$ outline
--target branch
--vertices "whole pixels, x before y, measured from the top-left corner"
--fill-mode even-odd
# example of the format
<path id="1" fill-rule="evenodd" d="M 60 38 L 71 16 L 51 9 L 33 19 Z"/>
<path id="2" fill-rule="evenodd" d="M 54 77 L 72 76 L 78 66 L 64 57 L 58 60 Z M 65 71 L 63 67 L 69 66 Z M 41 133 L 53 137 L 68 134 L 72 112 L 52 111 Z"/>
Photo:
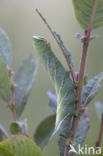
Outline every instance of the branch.
<path id="1" fill-rule="evenodd" d="M 82 52 L 80 64 L 78 79 L 77 88 L 77 95 L 78 101 L 76 106 L 76 110 L 79 110 L 81 108 L 82 100 L 82 91 L 83 85 L 84 75 L 86 67 L 87 56 L 88 52 L 88 47 L 89 45 L 91 32 L 93 27 L 93 23 L 96 11 L 96 7 L 97 7 L 98 0 L 95 0 L 94 3 L 92 12 L 90 22 L 88 29 L 88 30 L 85 31 L 85 38 L 83 42 Z M 81 113 L 78 117 L 74 117 L 73 122 L 72 130 L 73 134 L 72 139 L 73 137 L 73 141 L 77 130 L 77 129 L 80 118 L 82 114 Z M 67 154 L 66 156 L 68 156 Z"/>
<path id="2" fill-rule="evenodd" d="M 98 0 L 95 0 L 92 13 L 90 23 L 87 31 L 85 31 L 85 38 L 83 44 L 82 53 L 80 65 L 78 80 L 78 85 L 77 92 L 78 102 L 76 108 L 76 110 L 80 109 L 82 102 L 81 104 L 82 100 L 82 92 L 83 84 L 84 76 L 86 65 L 88 50 L 88 48 L 90 40 L 90 35 L 92 30 L 94 18 L 95 17 L 96 9 L 97 4 Z M 75 135 L 79 119 L 80 119 L 80 116 L 75 119 L 77 123 L 75 123 L 75 125 L 73 129 L 74 134 L 73 132 L 74 136 Z"/>
<path id="3" fill-rule="evenodd" d="M 88 53 L 88 48 L 90 40 L 90 35 L 92 30 L 93 24 L 94 19 L 96 11 L 96 7 L 98 2 L 98 0 L 95 0 L 92 13 L 90 23 L 87 31 L 85 31 L 85 38 L 83 43 L 82 54 L 81 59 L 79 72 L 78 81 L 78 93 L 77 91 L 78 100 L 79 100 L 77 108 L 79 108 L 81 104 L 82 94 L 83 83 L 85 70 L 86 66 L 87 55 Z"/>
<path id="4" fill-rule="evenodd" d="M 15 97 L 14 99 L 15 94 L 15 90 L 16 86 L 14 82 L 12 80 L 11 85 L 11 89 L 12 87 L 11 92 L 11 100 L 12 101 L 8 102 L 8 105 L 13 115 L 13 119 L 16 121 L 20 120 L 17 118 L 15 107 Z"/>
<path id="5" fill-rule="evenodd" d="M 14 120 L 17 121 L 18 121 L 17 114 L 16 116 L 15 103 L 15 91 L 16 87 L 15 83 L 14 83 L 12 78 L 13 74 L 12 69 L 8 67 L 7 66 L 7 70 L 9 75 L 10 80 L 11 94 L 11 98 L 9 102 L 7 101 L 8 106 L 10 109 L 12 113 L 13 117 Z"/>
<path id="6" fill-rule="evenodd" d="M 98 139 L 96 143 L 96 148 L 99 147 L 100 147 L 102 138 L 103 132 L 103 114 L 102 112 L 101 118 L 101 122 L 99 134 Z"/>
<path id="7" fill-rule="evenodd" d="M 63 50 L 63 46 L 62 46 L 57 38 L 56 34 L 55 33 L 50 26 L 46 20 L 41 13 L 40 13 L 38 9 L 36 9 L 36 11 L 46 25 L 53 36 L 58 45 L 62 52 L 66 60 L 68 66 L 70 70 L 73 81 L 76 82 L 75 77 L 75 73 L 73 68 L 71 64 L 71 62 L 68 58 L 66 54 L 64 48 Z"/>
<path id="8" fill-rule="evenodd" d="M 11 102 L 13 108 L 12 111 L 14 120 L 16 121 L 20 120 L 17 118 L 17 116 L 15 108 L 15 88 L 14 91 L 12 91 L 12 102 L 11 100 L 12 104 Z M 14 83 L 12 85 L 14 88 L 16 87 Z"/>
<path id="9" fill-rule="evenodd" d="M 70 156 L 72 154 L 69 154 L 68 150 L 69 152 L 69 146 L 67 144 L 65 147 L 64 156 Z"/>
<path id="10" fill-rule="evenodd" d="M 7 103 L 9 108 L 10 108 L 11 111 L 13 116 L 14 121 L 18 121 L 19 119 L 17 117 L 16 112 L 14 106 L 15 108 L 14 103 L 15 102 L 11 101 Z"/>

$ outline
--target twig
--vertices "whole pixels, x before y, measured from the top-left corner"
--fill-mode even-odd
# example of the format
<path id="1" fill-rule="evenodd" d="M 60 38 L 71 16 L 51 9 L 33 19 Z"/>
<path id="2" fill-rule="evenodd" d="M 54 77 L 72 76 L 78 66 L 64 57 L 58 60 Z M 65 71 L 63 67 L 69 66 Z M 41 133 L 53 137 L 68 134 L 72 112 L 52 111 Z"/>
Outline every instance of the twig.
<path id="1" fill-rule="evenodd" d="M 87 56 L 88 52 L 88 48 L 90 40 L 90 35 L 92 30 L 94 17 L 95 16 L 96 8 L 98 0 L 95 0 L 92 13 L 90 23 L 87 31 L 85 31 L 85 38 L 83 44 L 82 53 L 80 65 L 78 80 L 78 85 L 77 92 L 78 102 L 76 108 L 76 110 L 80 109 L 82 100 L 82 92 L 83 84 L 84 76 L 86 65 Z M 75 122 L 73 130 L 73 134 L 75 135 L 79 119 L 80 119 L 80 116 L 76 117 L 78 118 L 75 118 L 76 121 Z"/>
<path id="2" fill-rule="evenodd" d="M 17 118 L 15 107 L 15 92 L 16 86 L 12 79 L 12 75 L 13 73 L 11 68 L 7 67 L 7 72 L 8 70 L 10 81 L 10 83 L 11 87 L 10 85 L 11 89 L 11 100 L 9 102 L 7 101 L 8 106 L 10 109 L 12 113 L 14 121 L 15 120 L 16 121 L 20 120 Z"/>
<path id="3" fill-rule="evenodd" d="M 82 53 L 81 59 L 79 72 L 78 81 L 78 96 L 77 94 L 79 102 L 78 103 L 78 107 L 76 108 L 79 108 L 81 104 L 82 94 L 83 83 L 85 70 L 86 66 L 87 55 L 88 53 L 88 48 L 90 40 L 90 35 L 92 30 L 94 18 L 95 17 L 96 9 L 97 4 L 98 0 L 95 0 L 92 13 L 90 23 L 87 31 L 85 31 L 85 35 L 86 39 L 85 37 L 83 44 Z"/>
<path id="4" fill-rule="evenodd" d="M 10 109 L 12 113 L 14 121 L 18 121 L 18 120 L 14 106 L 14 105 L 13 101 L 9 101 L 11 102 L 7 102 L 8 106 Z"/>
<path id="5" fill-rule="evenodd" d="M 8 70 L 10 80 L 11 94 L 11 99 L 8 103 L 7 101 L 8 106 L 10 109 L 12 113 L 14 121 L 17 122 L 19 122 L 19 118 L 17 116 L 15 106 L 15 93 L 16 85 L 12 78 L 13 78 L 12 75 L 13 77 L 13 73 L 11 68 L 7 67 L 7 72 Z M 22 124 L 22 129 L 24 125 L 25 126 L 25 130 L 24 131 L 22 134 L 23 135 L 29 137 L 28 135 L 28 131 L 26 121 L 26 119 L 24 124 L 23 126 Z"/>
<path id="6" fill-rule="evenodd" d="M 99 134 L 98 139 L 96 143 L 96 148 L 99 147 L 100 147 L 102 138 L 103 132 L 103 114 L 102 112 L 101 118 L 101 122 Z"/>
<path id="7" fill-rule="evenodd" d="M 92 30 L 94 18 L 95 17 L 97 2 L 98 4 L 98 0 L 95 0 L 92 13 L 90 23 L 87 31 L 85 31 L 85 38 L 83 43 L 82 54 L 81 59 L 79 72 L 78 81 L 78 89 L 77 93 L 78 99 L 79 100 L 77 106 L 77 110 L 79 108 L 81 104 L 82 94 L 83 83 L 85 70 L 86 66 L 87 55 L 88 53 L 88 48 L 90 40 L 90 35 Z"/>
<path id="8" fill-rule="evenodd" d="M 75 77 L 75 73 L 73 68 L 70 62 L 70 61 L 65 53 L 64 49 L 63 48 L 59 42 L 55 34 L 55 33 L 50 26 L 46 20 L 43 16 L 39 11 L 37 8 L 36 11 L 46 25 L 53 36 L 58 45 L 62 52 L 66 60 L 68 66 L 70 70 L 73 81 L 76 82 Z"/>
<path id="9" fill-rule="evenodd" d="M 15 96 L 14 98 L 15 94 L 15 88 L 14 90 L 12 93 L 12 105 L 13 107 L 12 111 L 14 120 L 16 121 L 20 120 L 17 118 L 15 107 Z M 15 84 L 13 84 L 14 86 L 15 87 Z"/>
<path id="10" fill-rule="evenodd" d="M 69 150 L 69 146 L 67 144 L 65 147 L 64 156 L 70 156 L 72 155 L 68 152 Z"/>
<path id="11" fill-rule="evenodd" d="M 78 78 L 77 90 L 77 94 L 78 100 L 76 107 L 76 110 L 79 110 L 81 108 L 82 100 L 82 92 L 83 84 L 84 76 L 86 65 L 88 50 L 89 43 L 90 41 L 90 37 L 93 25 L 94 17 L 95 17 L 96 9 L 98 1 L 99 0 L 95 0 L 94 3 L 92 12 L 90 22 L 88 29 L 88 30 L 85 31 L 85 38 L 83 42 L 82 52 L 80 66 Z M 77 129 L 80 118 L 82 114 L 81 113 L 78 117 L 74 117 L 72 129 L 73 134 L 72 139 L 73 137 L 73 141 L 77 130 Z M 66 156 L 68 156 L 67 154 Z"/>
<path id="12" fill-rule="evenodd" d="M 17 118 L 15 107 L 15 100 L 14 96 L 15 92 L 15 84 L 12 82 L 11 84 L 14 89 L 13 88 L 11 96 L 11 100 L 12 101 L 8 102 L 8 105 L 11 111 L 12 111 L 14 121 L 15 120 L 16 121 L 20 120 Z"/>
<path id="13" fill-rule="evenodd" d="M 19 119 L 17 117 L 15 109 L 11 112 L 13 112 L 13 117 L 15 121 L 18 121 Z"/>

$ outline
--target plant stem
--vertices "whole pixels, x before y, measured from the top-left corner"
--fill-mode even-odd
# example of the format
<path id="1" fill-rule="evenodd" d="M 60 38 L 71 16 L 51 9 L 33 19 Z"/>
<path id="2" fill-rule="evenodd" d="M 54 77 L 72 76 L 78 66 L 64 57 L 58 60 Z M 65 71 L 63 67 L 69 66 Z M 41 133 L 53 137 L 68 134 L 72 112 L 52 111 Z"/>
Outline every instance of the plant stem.
<path id="1" fill-rule="evenodd" d="M 71 154 L 67 152 L 70 150 L 68 149 L 70 148 L 66 145 L 64 153 L 64 156 L 70 156 Z"/>
<path id="2" fill-rule="evenodd" d="M 78 82 L 77 86 L 78 86 L 77 90 L 77 94 L 78 100 L 76 107 L 76 110 L 79 110 L 81 106 L 82 102 L 81 104 L 82 100 L 82 89 L 84 76 L 86 65 L 87 55 L 89 42 L 89 38 L 88 37 L 88 41 L 86 37 L 83 43 L 82 53 L 80 65 L 79 73 L 78 78 Z M 82 115 L 77 116 L 79 117 L 74 117 L 73 126 L 72 128 L 73 132 L 73 139 L 74 139 L 76 132 L 79 120 L 80 120 L 80 116 Z"/>
<path id="3" fill-rule="evenodd" d="M 75 73 L 70 61 L 67 56 L 62 46 L 58 40 L 55 34 L 55 33 L 50 26 L 46 20 L 43 16 L 39 11 L 37 8 L 36 11 L 46 25 L 53 36 L 58 45 L 62 52 L 66 60 L 68 66 L 71 73 L 72 78 L 74 82 L 76 82 L 75 77 Z"/>
<path id="4" fill-rule="evenodd" d="M 9 102 L 7 102 L 10 109 L 12 113 L 14 121 L 18 121 L 19 119 L 17 117 L 15 107 L 15 90 L 16 86 L 12 79 L 12 75 L 10 76 L 11 82 L 11 101 Z"/>
<path id="5" fill-rule="evenodd" d="M 87 31 L 85 31 L 85 38 L 83 42 L 82 54 L 81 59 L 79 72 L 78 81 L 78 85 L 77 94 L 78 100 L 77 109 L 79 109 L 81 105 L 82 95 L 82 91 L 83 85 L 84 75 L 86 67 L 86 63 L 88 51 L 89 41 L 90 43 L 90 37 L 93 25 L 93 23 L 96 11 L 96 7 L 98 2 L 98 0 L 95 0 L 92 13 L 90 23 Z"/>
<path id="6" fill-rule="evenodd" d="M 102 138 L 103 132 L 103 114 L 102 112 L 101 118 L 101 122 L 99 134 L 98 139 L 96 143 L 96 148 L 99 147 L 100 147 Z"/>
<path id="7" fill-rule="evenodd" d="M 96 8 L 98 0 L 95 0 L 92 13 L 90 23 L 87 31 L 85 31 L 85 38 L 83 42 L 82 52 L 80 66 L 78 78 L 78 82 L 77 86 L 78 84 L 77 93 L 78 101 L 76 106 L 76 110 L 80 109 L 82 102 L 82 91 L 83 85 L 84 75 L 86 67 L 87 56 L 88 52 L 88 48 L 90 40 L 91 30 L 92 32 L 93 23 L 96 11 Z M 80 118 L 80 114 L 78 117 L 74 118 L 73 131 L 73 136 L 74 134 L 73 138 L 74 138 L 78 124 Z"/>
<path id="8" fill-rule="evenodd" d="M 17 118 L 16 111 L 14 110 L 12 111 L 14 120 L 16 121 L 20 120 Z"/>
<path id="9" fill-rule="evenodd" d="M 18 121 L 19 119 L 17 117 L 15 109 L 15 103 L 14 96 L 14 92 L 12 92 L 12 97 L 10 102 L 8 102 L 8 105 L 12 113 L 14 121 Z"/>
<path id="10" fill-rule="evenodd" d="M 17 118 L 15 107 L 15 97 L 14 99 L 15 90 L 12 94 L 12 105 L 13 107 L 12 111 L 14 120 L 16 121 L 20 120 Z"/>
<path id="11" fill-rule="evenodd" d="M 96 10 L 98 2 L 98 0 L 95 0 L 94 3 L 92 12 L 90 22 L 88 29 L 88 37 L 86 38 L 90 38 L 90 34 L 92 30 L 94 18 L 95 18 Z"/>
<path id="12" fill-rule="evenodd" d="M 79 74 L 78 76 L 77 91 L 77 95 L 78 101 L 76 105 L 76 110 L 79 110 L 81 108 L 82 100 L 82 91 L 83 85 L 84 75 L 86 67 L 86 64 L 88 52 L 88 48 L 90 40 L 91 30 L 92 32 L 93 23 L 96 11 L 96 7 L 97 7 L 98 0 L 95 0 L 94 3 L 92 12 L 90 22 L 88 29 L 88 30 L 85 31 L 85 37 L 83 42 L 82 51 L 80 62 Z M 73 134 L 72 139 L 73 141 L 77 130 L 77 129 L 80 118 L 82 114 L 81 114 L 79 115 L 77 116 L 79 117 L 74 117 L 73 122 L 72 130 Z M 66 154 L 63 155 L 65 156 L 69 156 L 68 153 Z M 65 151 L 67 151 L 66 148 Z M 67 149 L 67 146 L 66 147 Z"/>

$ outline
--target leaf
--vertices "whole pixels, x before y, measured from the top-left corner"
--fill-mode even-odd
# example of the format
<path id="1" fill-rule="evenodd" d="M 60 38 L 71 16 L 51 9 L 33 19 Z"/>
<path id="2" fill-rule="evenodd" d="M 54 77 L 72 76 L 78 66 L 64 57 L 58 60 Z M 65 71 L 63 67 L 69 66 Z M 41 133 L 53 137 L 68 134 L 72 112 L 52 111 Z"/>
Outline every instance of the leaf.
<path id="1" fill-rule="evenodd" d="M 74 139 L 73 144 L 76 150 L 78 151 L 78 144 L 81 144 L 81 146 L 84 141 L 88 132 L 90 125 L 88 115 L 86 110 L 81 117 L 79 122 L 75 138 Z M 59 143 L 59 146 L 60 156 L 64 156 L 64 152 L 66 144 L 67 138 L 65 138 L 65 137 L 61 135 L 59 138 L 58 145 Z"/>
<path id="2" fill-rule="evenodd" d="M 22 132 L 21 127 L 17 124 L 19 123 L 13 122 L 10 124 L 10 130 L 11 134 L 22 134 Z"/>
<path id="3" fill-rule="evenodd" d="M 48 95 L 50 99 L 50 103 L 49 104 L 55 113 L 56 113 L 57 107 L 57 98 L 56 94 L 50 91 L 48 91 Z M 62 136 L 59 136 L 58 144 L 59 146 L 60 156 L 64 156 L 64 152 L 66 143 L 66 138 L 65 137 L 61 135 Z M 55 136 L 56 131 L 58 131 L 58 127 L 59 129 L 61 125 L 64 121 L 65 120 L 65 116 L 63 120 L 62 118 L 62 120 L 59 124 L 57 128 L 53 133 L 52 131 L 52 135 L 51 138 L 54 134 Z M 68 117 L 68 114 L 67 115 Z"/>
<path id="4" fill-rule="evenodd" d="M 74 67 L 74 65 L 71 54 L 66 48 L 67 47 L 65 47 L 60 35 L 55 32 L 54 33 L 55 37 L 57 40 L 62 49 L 70 63 L 71 66 Z"/>
<path id="5" fill-rule="evenodd" d="M 60 62 L 53 53 L 51 49 L 50 45 L 46 40 L 41 37 L 36 36 L 34 37 L 33 38 L 33 42 L 35 50 L 40 60 L 44 65 L 50 76 L 50 77 L 53 81 L 55 87 L 57 98 L 57 106 L 56 121 L 55 130 L 56 130 L 61 121 L 62 121 L 67 114 L 70 114 L 64 121 L 61 125 L 61 127 L 59 127 L 60 135 L 62 135 L 66 138 L 70 137 L 71 136 L 72 118 L 75 110 L 75 106 L 77 99 L 76 100 L 75 90 L 76 86 L 75 85 L 71 79 L 70 77 L 70 73 L 67 71 L 65 69 Z"/>
<path id="6" fill-rule="evenodd" d="M 0 141 L 2 141 L 5 135 L 6 138 L 9 137 L 8 133 L 7 132 L 1 124 L 0 125 Z"/>
<path id="7" fill-rule="evenodd" d="M 84 80 L 83 85 L 85 86 L 88 82 L 88 76 L 87 73 L 84 77 Z"/>
<path id="8" fill-rule="evenodd" d="M 12 121 L 10 125 L 10 130 L 11 134 L 25 134 L 25 133 L 27 130 L 27 119 L 20 121 Z"/>
<path id="9" fill-rule="evenodd" d="M 92 99 L 93 99 L 98 92 L 101 86 L 100 85 L 101 80 L 102 82 L 103 77 L 103 73 L 101 73 L 99 74 L 93 78 L 88 81 L 87 85 L 83 87 L 83 93 L 82 100 L 82 104 L 86 104 L 90 103 Z"/>
<path id="10" fill-rule="evenodd" d="M 62 136 L 59 136 L 58 144 L 59 146 L 60 156 L 64 156 L 64 152 L 67 138 L 65 138 L 65 137 L 61 135 Z"/>
<path id="11" fill-rule="evenodd" d="M 56 116 L 54 115 L 52 115 L 48 117 L 41 122 L 37 128 L 34 135 L 34 141 L 37 143 L 38 147 L 39 145 L 41 149 L 44 148 L 45 144 L 46 146 L 51 136 L 51 134 L 52 134 L 55 127 L 55 122 Z"/>
<path id="12" fill-rule="evenodd" d="M 78 144 L 82 145 L 82 144 L 84 141 L 88 132 L 90 125 L 88 115 L 86 110 L 81 117 L 79 122 L 77 130 L 76 135 L 74 139 L 75 150 L 76 149 L 78 152 Z"/>
<path id="13" fill-rule="evenodd" d="M 48 95 L 50 99 L 50 100 L 49 104 L 51 108 L 52 108 L 54 113 L 56 113 L 57 107 L 57 97 L 55 93 L 50 91 L 48 91 Z M 59 123 L 57 127 L 52 134 L 51 138 L 55 137 L 54 136 L 59 130 L 61 126 L 64 121 L 64 119 L 65 121 L 68 116 L 69 116 L 69 112 Z"/>
<path id="14" fill-rule="evenodd" d="M 14 135 L 10 136 L 10 138 L 0 143 L 0 151 L 3 151 L 1 152 L 0 152 L 0 156 L 5 156 L 5 155 L 4 155 L 6 151 L 6 155 L 7 156 L 42 156 L 42 153 L 39 147 L 34 143 L 32 141 L 30 138 L 20 135 Z"/>
<path id="15" fill-rule="evenodd" d="M 10 153 L 10 152 L 5 149 L 2 149 L 1 147 L 0 152 L 0 156 L 14 156 L 14 155 Z"/>
<path id="16" fill-rule="evenodd" d="M 49 105 L 52 109 L 54 113 L 56 113 L 57 107 L 57 97 L 55 93 L 51 91 L 48 91 L 47 93 L 50 100 Z"/>
<path id="17" fill-rule="evenodd" d="M 76 35 L 77 38 L 82 41 L 84 38 L 84 36 L 81 36 L 80 33 L 77 32 Z"/>
<path id="18" fill-rule="evenodd" d="M 14 76 L 14 82 L 15 82 L 17 86 L 15 92 L 15 106 L 16 112 L 18 117 L 20 117 L 20 116 L 22 113 L 24 109 L 26 104 L 31 90 L 34 82 L 37 71 L 37 61 L 31 56 L 29 57 L 28 58 L 24 60 L 23 64 L 21 65 L 17 71 Z"/>
<path id="19" fill-rule="evenodd" d="M 11 95 L 10 82 L 10 80 L 9 75 L 7 71 L 6 65 L 1 55 L 0 56 L 0 95 L 3 100 L 7 102 L 9 102 L 11 98 L 10 99 Z"/>
<path id="20" fill-rule="evenodd" d="M 78 33 L 76 33 L 76 37 L 80 40 L 82 41 L 80 42 L 83 42 L 85 38 L 85 36 L 82 36 Z M 99 37 L 99 35 L 91 35 L 90 38 L 90 40 L 92 40 Z"/>
<path id="21" fill-rule="evenodd" d="M 69 113 L 70 115 L 65 121 L 62 125 L 60 129 L 61 133 L 65 136 L 66 136 L 67 138 L 70 133 L 72 117 L 71 115 L 74 111 L 75 110 L 74 107 L 76 102 L 75 89 L 75 85 L 71 79 L 70 76 L 69 72 L 65 70 L 65 69 L 60 62 L 53 53 L 51 49 L 50 45 L 46 40 L 41 37 L 36 36 L 34 37 L 33 38 L 33 42 L 35 50 L 35 51 L 40 59 L 40 60 L 44 65 L 46 69 L 49 73 L 50 74 L 50 78 L 52 79 L 54 83 L 57 96 L 57 111 L 56 124 L 55 129 L 57 128 L 61 120 Z M 68 126 L 68 130 L 67 128 Z"/>
<path id="22" fill-rule="evenodd" d="M 83 29 L 88 29 L 88 28 L 90 21 L 92 10 L 93 6 L 95 1 L 93 0 L 72 0 L 75 12 L 75 15 L 79 23 Z M 103 0 L 98 0 L 97 9 L 96 7 L 96 12 L 94 20 L 93 27 L 94 29 L 99 27 L 103 25 L 103 19 L 102 21 L 103 15 Z"/>
<path id="23" fill-rule="evenodd" d="M 52 134 L 51 138 L 55 137 L 54 136 L 59 130 L 64 121 L 65 121 L 70 114 L 68 113 L 59 123 L 58 125 Z"/>
<path id="24" fill-rule="evenodd" d="M 55 126 L 56 114 L 54 114 L 50 116 L 45 119 L 40 123 L 36 129 L 35 133 L 34 134 L 34 140 L 40 148 L 44 148 L 45 144 L 46 146 L 54 130 Z M 57 98 L 55 93 L 51 91 L 48 91 L 47 93 L 49 97 L 50 101 L 49 104 L 52 109 L 54 113 L 56 113 L 57 105 Z"/>
<path id="25" fill-rule="evenodd" d="M 0 54 L 4 59 L 5 63 L 9 66 L 11 65 L 11 58 L 12 60 L 11 51 L 11 46 L 9 42 L 8 36 L 7 35 L 4 31 L 4 30 L 0 28 Z"/>
<path id="26" fill-rule="evenodd" d="M 100 102 L 96 102 L 95 105 L 96 112 L 98 116 L 98 117 L 101 121 L 101 117 L 103 112 L 103 104 Z"/>

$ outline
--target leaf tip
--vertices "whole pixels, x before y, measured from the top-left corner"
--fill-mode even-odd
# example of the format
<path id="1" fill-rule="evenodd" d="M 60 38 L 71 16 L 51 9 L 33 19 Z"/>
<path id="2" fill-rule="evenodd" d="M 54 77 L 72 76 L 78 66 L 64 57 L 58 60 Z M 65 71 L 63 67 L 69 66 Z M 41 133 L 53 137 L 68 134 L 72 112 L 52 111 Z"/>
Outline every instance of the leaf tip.
<path id="1" fill-rule="evenodd" d="M 32 39 L 34 43 L 36 43 L 40 41 L 42 41 L 48 45 L 50 45 L 50 44 L 46 39 L 41 36 L 33 36 Z"/>
<path id="2" fill-rule="evenodd" d="M 32 39 L 34 41 L 43 40 L 43 37 L 39 36 L 33 36 Z"/>

